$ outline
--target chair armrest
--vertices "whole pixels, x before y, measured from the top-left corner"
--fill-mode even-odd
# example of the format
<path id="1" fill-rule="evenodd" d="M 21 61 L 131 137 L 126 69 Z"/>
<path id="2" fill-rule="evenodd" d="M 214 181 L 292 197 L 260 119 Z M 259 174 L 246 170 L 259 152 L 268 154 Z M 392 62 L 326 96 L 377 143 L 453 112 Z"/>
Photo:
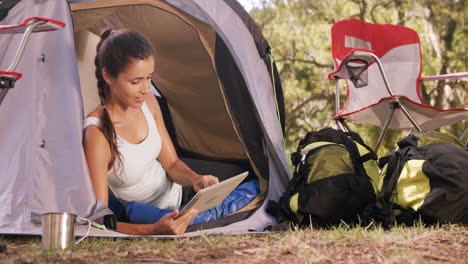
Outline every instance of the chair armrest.
<path id="1" fill-rule="evenodd" d="M 33 28 L 32 33 L 56 30 L 65 27 L 65 23 L 60 21 L 48 18 L 42 17 L 32 17 L 27 19 L 20 24 L 14 25 L 0 25 L 0 34 L 14 34 L 23 33 L 33 24 L 38 21 L 44 21 Z"/>
<path id="2" fill-rule="evenodd" d="M 455 73 L 439 75 L 422 77 L 419 78 L 420 81 L 429 81 L 445 79 L 455 79 L 464 78 L 468 78 L 468 72 L 462 72 L 458 73 Z"/>

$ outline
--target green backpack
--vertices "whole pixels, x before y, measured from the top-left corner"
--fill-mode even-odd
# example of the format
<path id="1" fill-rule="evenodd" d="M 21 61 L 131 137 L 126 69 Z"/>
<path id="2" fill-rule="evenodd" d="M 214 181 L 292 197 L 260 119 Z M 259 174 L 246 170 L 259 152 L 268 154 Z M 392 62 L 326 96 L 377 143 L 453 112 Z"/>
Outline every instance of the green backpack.
<path id="1" fill-rule="evenodd" d="M 317 132 L 309 132 L 300 142 L 296 152 L 291 155 L 292 164 L 296 167 L 293 176 L 285 192 L 278 202 L 270 201 L 267 212 L 276 217 L 279 223 L 288 220 L 302 226 L 312 225 L 317 226 L 329 226 L 338 224 L 342 221 L 351 223 L 358 221 L 359 215 L 368 204 L 375 202 L 379 181 L 378 167 L 376 162 L 377 156 L 369 147 L 365 145 L 359 135 L 352 133 L 347 133 L 327 127 Z"/>
<path id="2" fill-rule="evenodd" d="M 382 168 L 383 182 L 378 198 L 375 204 L 367 209 L 364 218 L 368 222 L 372 219 L 387 228 L 397 223 L 412 224 L 416 220 L 421 219 L 427 223 L 439 222 L 444 223 L 468 223 L 468 149 L 453 136 L 431 131 L 432 132 L 414 132 L 409 136 L 398 142 L 399 149 L 387 157 L 381 158 L 379 162 Z"/>

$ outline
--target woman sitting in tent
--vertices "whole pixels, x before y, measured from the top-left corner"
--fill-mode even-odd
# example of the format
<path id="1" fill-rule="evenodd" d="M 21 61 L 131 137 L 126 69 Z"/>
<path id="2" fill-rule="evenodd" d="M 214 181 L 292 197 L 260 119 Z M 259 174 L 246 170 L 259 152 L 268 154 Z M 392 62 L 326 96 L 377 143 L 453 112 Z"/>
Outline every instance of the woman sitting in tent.
<path id="1" fill-rule="evenodd" d="M 151 44 L 139 33 L 126 30 L 113 31 L 109 29 L 103 33 L 97 46 L 96 65 L 96 74 L 101 105 L 91 112 L 85 120 L 84 149 L 96 198 L 106 205 L 111 207 L 108 189 L 124 204 L 126 210 L 134 210 L 138 218 L 148 216 L 144 223 L 155 220 L 154 224 L 129 223 L 117 222 L 117 231 L 132 234 L 179 234 L 184 232 L 192 219 L 198 212 L 192 210 L 178 218 L 178 208 L 184 203 L 183 198 L 189 198 L 183 193 L 181 185 L 190 185 L 197 191 L 218 182 L 218 178 L 211 175 L 199 175 L 179 160 L 165 126 L 160 108 L 154 96 L 149 93 L 155 60 Z M 247 198 L 255 196 L 246 194 Z"/>

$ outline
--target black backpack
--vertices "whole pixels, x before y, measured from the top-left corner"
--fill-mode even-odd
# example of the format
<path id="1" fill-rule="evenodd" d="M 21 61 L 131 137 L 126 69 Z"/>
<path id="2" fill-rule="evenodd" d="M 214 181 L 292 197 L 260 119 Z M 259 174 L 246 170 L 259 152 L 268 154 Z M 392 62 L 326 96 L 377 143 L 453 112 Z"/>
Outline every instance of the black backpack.
<path id="1" fill-rule="evenodd" d="M 276 217 L 278 222 L 290 221 L 301 226 L 311 225 L 324 227 L 338 224 L 342 221 L 350 223 L 358 221 L 359 215 L 368 204 L 375 202 L 377 187 L 379 183 L 379 177 L 377 163 L 377 155 L 367 146 L 363 142 L 359 135 L 352 133 L 347 133 L 327 127 L 317 132 L 309 132 L 300 142 L 296 152 L 291 155 L 291 161 L 295 168 L 293 177 L 289 183 L 285 192 L 278 202 L 270 201 L 266 212 Z"/>
<path id="2" fill-rule="evenodd" d="M 383 169 L 383 183 L 377 200 L 375 204 L 367 208 L 363 218 L 367 223 L 372 220 L 381 223 L 386 229 L 397 223 L 403 223 L 409 225 L 420 219 L 427 223 L 468 223 L 468 151 L 461 142 L 454 137 L 446 134 L 433 132 L 415 132 L 398 142 L 399 149 L 388 156 L 380 159 L 380 164 Z"/>

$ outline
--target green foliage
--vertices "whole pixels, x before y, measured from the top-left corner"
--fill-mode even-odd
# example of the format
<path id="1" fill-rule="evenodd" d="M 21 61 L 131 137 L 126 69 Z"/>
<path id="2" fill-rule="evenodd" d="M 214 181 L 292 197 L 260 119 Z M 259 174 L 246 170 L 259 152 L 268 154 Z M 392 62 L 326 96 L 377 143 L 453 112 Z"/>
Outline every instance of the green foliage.
<path id="1" fill-rule="evenodd" d="M 465 23 L 465 13 L 464 0 L 443 1 L 427 0 L 307 0 L 262 0 L 250 13 L 271 45 L 282 80 L 285 95 L 286 125 L 285 142 L 289 153 L 297 147 L 298 141 L 306 132 L 335 125 L 331 118 L 335 115 L 334 82 L 328 80 L 327 76 L 333 69 L 331 50 L 330 29 L 335 22 L 353 17 L 369 22 L 400 24 L 412 28 L 418 32 L 421 39 L 423 62 L 422 76 L 426 76 L 467 71 L 468 63 L 466 59 L 466 37 L 468 29 Z M 468 83 L 464 80 L 424 82 L 421 88 L 423 100 L 428 104 L 442 108 L 463 107 L 468 105 Z M 373 146 L 382 128 L 367 125 L 352 125 L 352 129 L 360 134 L 368 144 Z M 383 155 L 395 147 L 397 141 L 408 133 L 390 130 L 378 154 Z M 441 128 L 442 131 L 460 135 L 464 128 L 468 123 L 464 122 L 453 126 Z M 342 107 L 346 99 L 343 95 L 340 99 Z M 344 87 L 341 94 L 345 94 Z"/>

